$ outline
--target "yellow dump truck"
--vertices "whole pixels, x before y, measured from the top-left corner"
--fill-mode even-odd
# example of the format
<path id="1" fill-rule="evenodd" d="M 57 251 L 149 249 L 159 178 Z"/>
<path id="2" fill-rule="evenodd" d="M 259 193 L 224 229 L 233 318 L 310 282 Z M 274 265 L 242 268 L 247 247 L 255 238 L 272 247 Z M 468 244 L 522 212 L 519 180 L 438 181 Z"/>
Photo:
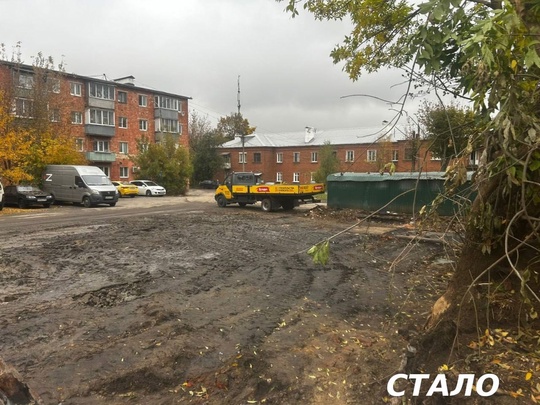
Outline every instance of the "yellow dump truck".
<path id="1" fill-rule="evenodd" d="M 307 184 L 267 184 L 263 182 L 259 173 L 245 172 L 237 172 L 229 174 L 221 185 L 216 189 L 215 195 L 215 199 L 219 207 L 226 207 L 227 205 L 236 203 L 242 207 L 260 201 L 263 211 L 269 212 L 280 208 L 281 207 L 285 210 L 291 210 L 301 202 L 317 202 L 314 196 L 325 192 L 325 187 L 323 183 Z"/>

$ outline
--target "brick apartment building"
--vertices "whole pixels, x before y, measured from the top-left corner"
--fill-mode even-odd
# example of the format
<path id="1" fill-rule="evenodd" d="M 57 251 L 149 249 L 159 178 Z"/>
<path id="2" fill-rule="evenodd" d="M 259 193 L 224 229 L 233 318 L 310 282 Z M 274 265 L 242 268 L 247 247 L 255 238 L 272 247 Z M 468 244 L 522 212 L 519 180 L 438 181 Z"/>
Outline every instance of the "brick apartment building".
<path id="1" fill-rule="evenodd" d="M 138 153 L 137 141 L 144 137 L 150 143 L 159 143 L 166 134 L 171 134 L 177 143 L 188 148 L 188 103 L 189 97 L 136 86 L 133 76 L 110 80 L 54 71 L 49 76 L 52 82 L 49 92 L 54 103 L 48 104 L 51 121 L 56 125 L 68 125 L 67 131 L 73 138 L 77 150 L 84 153 L 89 165 L 98 166 L 112 179 L 133 180 L 137 169 L 129 157 Z M 33 89 L 36 84 L 36 70 L 33 66 L 0 61 L 0 86 L 12 100 L 12 113 L 19 119 L 33 119 Z"/>
<path id="2" fill-rule="evenodd" d="M 242 148 L 242 138 L 238 137 L 222 145 L 220 153 L 225 157 L 224 171 L 217 176 L 221 180 L 231 171 L 250 171 L 263 173 L 263 177 L 266 182 L 291 183 L 308 183 L 313 181 L 313 177 L 320 164 L 319 153 L 325 142 L 330 142 L 335 155 L 338 159 L 341 172 L 379 172 L 388 163 L 393 162 L 397 172 L 424 171 L 441 171 L 441 162 L 428 151 L 426 142 L 417 141 L 418 147 L 414 148 L 413 141 L 405 139 L 404 130 L 396 127 L 388 132 L 388 128 L 356 128 L 320 131 L 307 126 L 305 131 L 271 134 L 253 134 L 244 137 L 244 144 Z"/>

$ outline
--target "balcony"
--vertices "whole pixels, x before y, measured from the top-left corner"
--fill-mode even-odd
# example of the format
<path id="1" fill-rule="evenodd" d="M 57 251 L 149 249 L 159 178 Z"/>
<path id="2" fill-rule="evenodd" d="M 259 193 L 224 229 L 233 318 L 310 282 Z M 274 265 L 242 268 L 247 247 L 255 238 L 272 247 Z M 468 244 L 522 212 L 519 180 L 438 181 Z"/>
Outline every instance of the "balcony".
<path id="1" fill-rule="evenodd" d="M 171 136 L 175 143 L 178 144 L 180 140 L 180 136 L 182 136 L 178 133 L 171 133 L 159 132 L 155 132 L 155 142 L 159 144 L 160 143 L 164 142 L 166 137 L 169 136 Z"/>
<path id="2" fill-rule="evenodd" d="M 113 137 L 115 134 L 115 127 L 113 126 L 98 125 L 92 124 L 86 124 L 85 127 L 85 134 L 88 135 L 93 135 L 102 136 Z"/>
<path id="3" fill-rule="evenodd" d="M 115 153 L 109 152 L 101 152 L 94 151 L 90 152 L 86 152 L 86 159 L 91 162 L 115 162 L 116 158 L 116 157 Z"/>

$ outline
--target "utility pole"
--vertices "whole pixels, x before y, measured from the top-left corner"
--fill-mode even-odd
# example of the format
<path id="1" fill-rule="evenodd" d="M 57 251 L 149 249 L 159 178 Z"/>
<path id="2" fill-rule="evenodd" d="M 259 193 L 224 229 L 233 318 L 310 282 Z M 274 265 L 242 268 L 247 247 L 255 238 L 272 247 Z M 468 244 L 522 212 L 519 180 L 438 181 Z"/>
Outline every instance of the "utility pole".
<path id="1" fill-rule="evenodd" d="M 240 133 L 242 144 L 242 171 L 245 171 L 245 165 L 246 157 L 244 149 L 245 145 L 245 134 L 244 134 L 242 129 L 240 129 L 241 131 L 241 135 Z M 240 121 L 241 117 L 241 114 L 240 110 L 241 106 L 240 99 L 240 75 L 238 75 L 237 86 L 238 87 L 237 94 L 237 104 L 238 118 Z"/>

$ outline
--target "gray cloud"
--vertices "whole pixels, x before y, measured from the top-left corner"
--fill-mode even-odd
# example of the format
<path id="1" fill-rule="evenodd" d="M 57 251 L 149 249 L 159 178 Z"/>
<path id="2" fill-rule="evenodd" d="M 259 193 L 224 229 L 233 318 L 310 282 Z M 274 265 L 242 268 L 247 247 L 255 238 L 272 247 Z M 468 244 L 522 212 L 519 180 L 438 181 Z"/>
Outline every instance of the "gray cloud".
<path id="1" fill-rule="evenodd" d="M 261 132 L 279 132 L 300 130 L 307 125 L 323 129 L 376 126 L 394 114 L 384 102 L 365 97 L 340 98 L 345 95 L 364 93 L 390 100 L 397 100 L 406 89 L 392 86 L 402 81 L 399 72 L 387 71 L 365 76 L 353 83 L 339 66 L 333 65 L 329 52 L 351 30 L 348 22 L 320 22 L 305 13 L 294 19 L 283 11 L 285 4 L 269 0 L 121 0 L 14 0 L 1 2 L 4 18 L 0 30 L 2 41 L 10 48 L 21 40 L 24 62 L 31 63 L 30 56 L 40 52 L 66 62 L 68 72 L 91 76 L 106 74 L 109 79 L 130 75 L 136 76 L 136 85 L 144 86 L 192 97 L 191 108 L 214 123 L 221 117 L 237 110 L 237 79 L 240 75 L 241 96 L 241 113 Z M 414 114 L 416 106 L 412 103 L 407 111 Z"/>

